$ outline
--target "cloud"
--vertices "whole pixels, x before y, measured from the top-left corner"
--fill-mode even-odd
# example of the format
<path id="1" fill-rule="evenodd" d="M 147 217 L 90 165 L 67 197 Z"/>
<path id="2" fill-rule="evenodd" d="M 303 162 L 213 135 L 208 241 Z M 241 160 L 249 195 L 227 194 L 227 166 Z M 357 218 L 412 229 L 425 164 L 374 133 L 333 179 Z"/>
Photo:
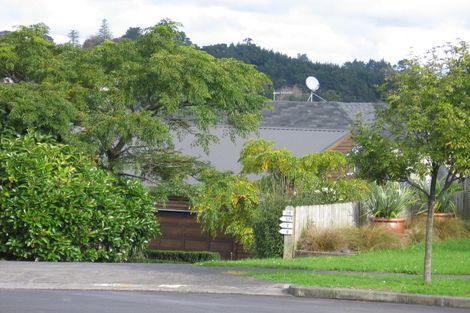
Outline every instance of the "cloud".
<path id="1" fill-rule="evenodd" d="M 146 27 L 154 25 L 163 18 L 169 18 L 184 25 L 183 29 L 195 44 L 202 45 L 239 42 L 248 37 L 253 38 L 255 43 L 263 47 L 295 56 L 299 53 L 305 53 L 314 61 L 341 63 L 352 60 L 385 59 L 395 63 L 409 54 L 411 45 L 418 52 L 427 50 L 433 46 L 460 38 L 468 41 L 470 37 L 470 24 L 468 18 L 470 2 L 466 0 L 448 0 L 444 2 L 435 0 L 338 0 L 334 1 L 306 0 L 275 1 L 271 0 L 91 0 L 71 1 L 49 0 L 0 0 L 0 29 L 10 29 L 15 25 L 28 25 L 44 21 L 51 29 L 51 33 L 57 42 L 67 42 L 67 33 L 72 29 L 79 30 L 82 41 L 98 31 L 102 19 L 107 18 L 114 36 L 123 35 L 128 27 Z"/>

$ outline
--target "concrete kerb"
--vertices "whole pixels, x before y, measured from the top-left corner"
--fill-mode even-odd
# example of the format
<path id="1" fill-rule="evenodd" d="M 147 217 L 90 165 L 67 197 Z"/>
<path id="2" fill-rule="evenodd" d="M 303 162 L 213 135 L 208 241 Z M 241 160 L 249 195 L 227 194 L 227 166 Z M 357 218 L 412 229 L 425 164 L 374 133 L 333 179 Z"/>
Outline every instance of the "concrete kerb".
<path id="1" fill-rule="evenodd" d="M 341 288 L 300 287 L 290 285 L 286 292 L 297 297 L 303 297 L 327 299 L 350 300 L 362 301 L 381 302 L 407 304 L 413 304 L 435 306 L 441 307 L 464 308 L 470 309 L 470 298 L 454 297 L 442 296 L 422 295 L 385 292 L 370 290 L 365 290 Z"/>

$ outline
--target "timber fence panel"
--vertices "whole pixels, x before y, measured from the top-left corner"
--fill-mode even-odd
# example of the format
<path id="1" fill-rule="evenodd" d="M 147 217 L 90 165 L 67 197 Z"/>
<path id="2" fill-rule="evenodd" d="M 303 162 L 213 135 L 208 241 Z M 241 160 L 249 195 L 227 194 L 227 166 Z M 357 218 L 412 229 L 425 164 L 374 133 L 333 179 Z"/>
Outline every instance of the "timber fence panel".
<path id="1" fill-rule="evenodd" d="M 339 203 L 322 205 L 302 206 L 295 207 L 294 238 L 294 247 L 300 239 L 302 233 L 308 226 L 313 225 L 319 228 L 341 227 L 348 226 L 354 226 L 359 224 L 360 214 L 360 207 L 358 203 L 354 202 L 348 203 Z"/>
<path id="2" fill-rule="evenodd" d="M 463 218 L 470 218 L 470 194 L 467 190 L 467 192 L 462 191 L 455 194 L 454 199 L 457 209 L 457 215 Z"/>

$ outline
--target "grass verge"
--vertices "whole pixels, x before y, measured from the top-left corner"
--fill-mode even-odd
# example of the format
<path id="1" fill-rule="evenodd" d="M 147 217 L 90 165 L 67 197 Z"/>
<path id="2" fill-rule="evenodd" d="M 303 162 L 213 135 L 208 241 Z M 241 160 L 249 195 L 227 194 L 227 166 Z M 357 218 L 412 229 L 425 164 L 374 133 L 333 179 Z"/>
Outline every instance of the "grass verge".
<path id="1" fill-rule="evenodd" d="M 428 285 L 424 284 L 421 276 L 411 277 L 396 276 L 376 277 L 372 277 L 364 275 L 357 276 L 345 275 L 335 275 L 300 272 L 250 272 L 242 274 L 260 279 L 305 286 L 310 286 L 335 288 L 348 288 L 369 289 L 392 292 L 419 294 L 470 297 L 470 280 L 434 278 L 432 284 Z"/>
<path id="2" fill-rule="evenodd" d="M 373 272 L 381 272 L 418 274 L 423 273 L 424 243 L 419 243 L 404 249 L 392 249 L 388 250 L 364 252 L 355 256 L 325 257 L 314 257 L 298 258 L 291 260 L 286 260 L 278 258 L 266 259 L 249 259 L 237 261 L 210 261 L 199 264 L 210 266 L 245 267 L 253 267 L 287 269 L 337 270 L 342 271 Z M 433 274 L 441 274 L 470 275 L 470 237 L 463 239 L 442 241 L 433 244 Z M 470 284 L 468 280 L 466 284 Z"/>

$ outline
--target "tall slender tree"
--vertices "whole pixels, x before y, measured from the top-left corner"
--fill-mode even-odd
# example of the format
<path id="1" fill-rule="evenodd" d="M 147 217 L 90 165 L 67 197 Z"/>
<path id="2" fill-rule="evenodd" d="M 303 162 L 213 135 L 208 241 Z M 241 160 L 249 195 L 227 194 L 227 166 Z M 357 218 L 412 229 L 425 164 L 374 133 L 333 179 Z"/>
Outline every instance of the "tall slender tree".
<path id="1" fill-rule="evenodd" d="M 424 281 L 429 284 L 432 279 L 431 275 L 433 215 L 436 205 L 454 182 L 464 179 L 470 175 L 470 53 L 467 43 L 463 42 L 456 45 L 450 45 L 432 49 L 427 55 L 402 62 L 402 69 L 394 73 L 389 78 L 391 89 L 387 97 L 389 105 L 380 113 L 374 125 L 358 125 L 353 132 L 356 145 L 351 155 L 359 170 L 359 175 L 378 181 L 391 180 L 401 180 L 420 190 L 427 197 L 427 214 L 424 268 Z M 429 177 L 431 187 L 427 190 L 411 178 L 412 174 Z M 438 175 L 445 168 L 443 188 L 437 189 Z"/>
<path id="2" fill-rule="evenodd" d="M 68 34 L 69 42 L 71 44 L 75 47 L 78 47 L 80 45 L 79 42 L 79 32 L 76 30 L 72 29 Z"/>
<path id="3" fill-rule="evenodd" d="M 107 18 L 103 19 L 100 27 L 98 33 L 98 37 L 103 40 L 110 39 L 112 39 L 112 35 L 113 36 L 109 26 L 108 20 L 106 19 Z"/>

